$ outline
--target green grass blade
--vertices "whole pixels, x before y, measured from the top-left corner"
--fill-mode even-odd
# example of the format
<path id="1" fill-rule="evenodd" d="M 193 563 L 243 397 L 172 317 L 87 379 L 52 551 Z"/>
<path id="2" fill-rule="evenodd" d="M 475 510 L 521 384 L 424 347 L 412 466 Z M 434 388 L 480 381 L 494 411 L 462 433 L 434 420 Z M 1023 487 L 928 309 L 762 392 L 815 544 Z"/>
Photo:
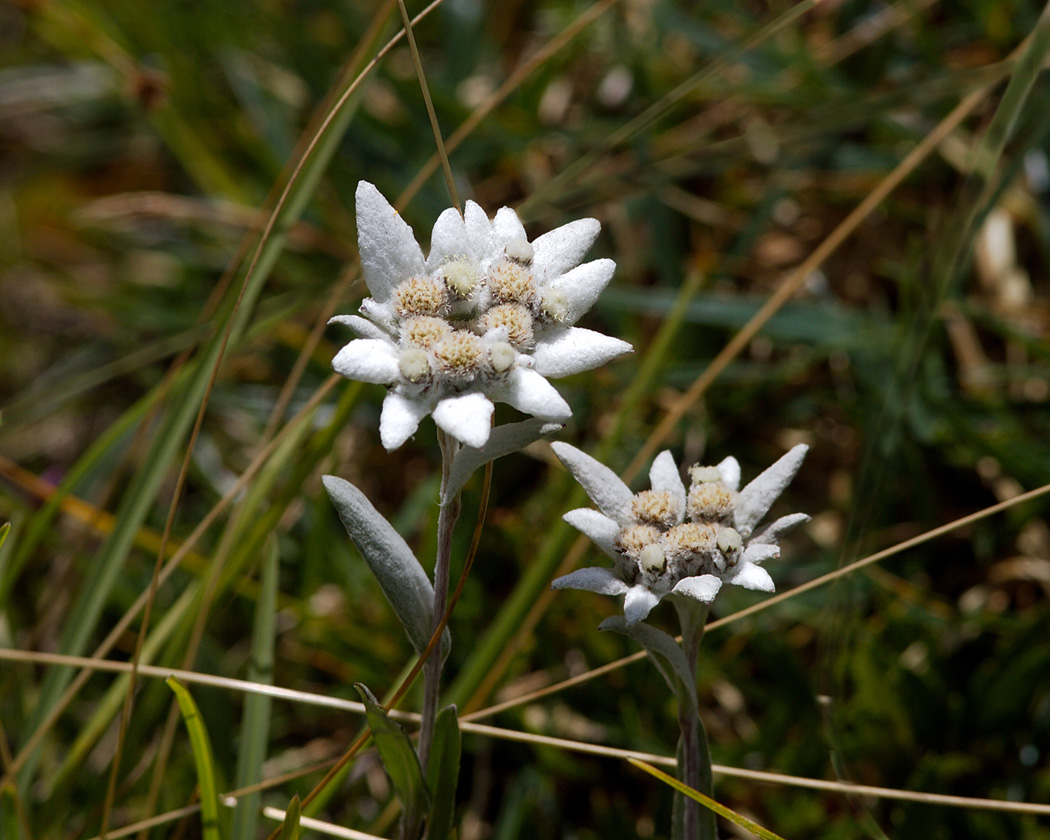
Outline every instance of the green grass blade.
<path id="1" fill-rule="evenodd" d="M 436 718 L 434 736 L 427 771 L 427 781 L 431 796 L 431 809 L 427 826 L 427 840 L 446 840 L 453 830 L 453 825 L 461 752 L 461 738 L 456 707 L 447 706 L 440 710 Z"/>
<path id="2" fill-rule="evenodd" d="M 46 782 L 46 790 L 59 791 L 76 776 L 90 752 L 105 733 L 119 713 L 130 681 L 130 675 L 125 673 L 118 676 L 102 698 L 96 702 L 92 714 L 80 727 L 76 738 L 63 757 L 62 763 L 50 774 Z M 179 623 L 196 602 L 200 588 L 199 584 L 194 583 L 167 610 L 150 632 L 143 646 L 139 664 L 148 665 L 154 663 L 162 648 L 171 638 Z"/>
<path id="3" fill-rule="evenodd" d="M 298 840 L 300 833 L 300 799 L 297 793 L 292 799 L 286 811 L 286 815 L 281 829 L 280 840 Z M 241 835 L 235 834 L 234 837 L 249 837 L 255 835 Z"/>
<path id="4" fill-rule="evenodd" d="M 30 840 L 29 835 L 22 830 L 23 826 L 19 817 L 19 803 L 17 790 L 9 785 L 0 790 L 0 837 L 7 838 L 11 840 Z"/>
<path id="5" fill-rule="evenodd" d="M 197 773 L 200 795 L 203 840 L 221 840 L 221 833 L 219 827 L 219 796 L 209 738 L 197 706 L 190 692 L 172 675 L 165 681 L 175 694 L 178 705 L 188 732 Z"/>
<path id="6" fill-rule="evenodd" d="M 172 408 L 144 462 L 131 481 L 117 515 L 117 525 L 90 567 L 81 599 L 75 604 L 62 634 L 60 651 L 74 656 L 83 653 L 128 554 L 135 535 L 154 502 L 175 455 L 184 442 L 206 392 L 212 370 L 219 364 L 225 344 L 221 330 L 190 366 L 190 383 L 180 391 L 173 389 L 169 403 Z M 305 208 L 360 103 L 360 87 L 353 95 L 338 98 L 341 107 L 328 113 L 322 130 L 284 190 L 271 224 L 260 241 L 242 289 L 232 285 L 214 322 L 229 325 L 229 346 L 234 346 L 244 331 L 256 301 L 286 241 L 287 233 Z M 72 676 L 68 671 L 50 671 L 42 686 L 34 727 L 45 718 Z M 25 762 L 20 778 L 27 782 L 35 762 Z M 349 67 L 341 83 L 343 89 L 354 75 Z"/>
<path id="7" fill-rule="evenodd" d="M 670 786 L 680 793 L 693 799 L 720 816 L 745 829 L 763 840 L 784 840 L 784 838 L 755 823 L 743 816 L 699 792 L 689 787 L 673 777 L 646 763 L 633 758 L 627 758 L 628 762 L 634 766 L 646 772 Z"/>
<path id="8" fill-rule="evenodd" d="M 272 542 L 262 563 L 261 588 L 254 619 L 251 662 L 249 680 L 270 685 L 273 681 L 276 603 L 279 564 L 276 543 Z M 235 784 L 238 789 L 253 785 L 262 780 L 262 766 L 266 756 L 272 700 L 267 695 L 249 694 L 245 700 Z M 234 813 L 232 837 L 256 837 L 261 793 L 256 792 L 240 798 Z M 299 810 L 297 797 L 293 800 L 296 816 Z M 298 826 L 297 817 L 292 822 Z M 289 805 L 289 816 L 293 810 Z"/>

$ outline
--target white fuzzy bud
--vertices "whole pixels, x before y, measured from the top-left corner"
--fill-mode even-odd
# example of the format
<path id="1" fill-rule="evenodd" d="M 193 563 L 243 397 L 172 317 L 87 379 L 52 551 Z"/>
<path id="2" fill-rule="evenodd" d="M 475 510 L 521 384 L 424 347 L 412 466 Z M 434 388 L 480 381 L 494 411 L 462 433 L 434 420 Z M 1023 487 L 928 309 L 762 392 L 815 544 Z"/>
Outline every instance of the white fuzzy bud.
<path id="1" fill-rule="evenodd" d="M 743 541 L 741 536 L 735 529 L 726 527 L 719 530 L 716 541 L 719 549 L 726 555 L 738 553 L 743 546 Z"/>
<path id="2" fill-rule="evenodd" d="M 638 560 L 643 569 L 647 571 L 654 572 L 662 571 L 665 566 L 665 556 L 662 548 L 657 544 L 649 544 L 643 548 L 639 555 Z"/>
<path id="3" fill-rule="evenodd" d="M 516 238 L 507 243 L 505 251 L 508 258 L 524 265 L 531 265 L 534 255 L 534 247 L 524 239 Z"/>
<path id="4" fill-rule="evenodd" d="M 509 370 L 513 367 L 517 355 L 514 349 L 508 342 L 498 341 L 492 343 L 489 349 L 489 357 L 492 368 L 496 373 L 501 374 Z"/>
<path id="5" fill-rule="evenodd" d="M 419 347 L 410 347 L 401 351 L 398 360 L 400 373 L 408 382 L 417 383 L 430 376 L 430 366 L 427 353 Z"/>
<path id="6" fill-rule="evenodd" d="M 548 289 L 543 292 L 540 304 L 541 311 L 551 320 L 557 323 L 561 323 L 567 320 L 569 315 L 569 304 L 568 299 L 564 292 L 558 289 Z"/>

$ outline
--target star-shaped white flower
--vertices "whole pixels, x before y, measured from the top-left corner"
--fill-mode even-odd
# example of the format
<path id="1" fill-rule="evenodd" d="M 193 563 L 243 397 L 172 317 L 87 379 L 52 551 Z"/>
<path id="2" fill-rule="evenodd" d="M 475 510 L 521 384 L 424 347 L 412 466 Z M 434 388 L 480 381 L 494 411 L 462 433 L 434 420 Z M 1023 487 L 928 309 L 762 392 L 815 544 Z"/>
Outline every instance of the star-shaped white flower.
<path id="1" fill-rule="evenodd" d="M 773 580 L 760 563 L 779 555 L 778 537 L 810 517 L 799 512 L 779 518 L 756 535 L 755 527 L 794 477 L 806 453 L 806 445 L 797 445 L 738 493 L 741 466 L 730 456 L 715 467 L 694 466 L 689 470 L 691 483 L 687 491 L 670 451 L 659 454 L 650 470 L 651 489 L 635 494 L 608 468 L 569 444 L 552 443 L 556 454 L 587 492 L 599 509 L 578 509 L 565 514 L 564 519 L 593 540 L 614 562 L 613 568 L 595 567 L 581 569 L 553 581 L 553 589 L 575 588 L 611 595 L 624 595 L 624 617 L 629 626 L 642 621 L 667 594 L 677 594 L 711 604 L 724 582 L 766 592 L 775 591 Z"/>
<path id="2" fill-rule="evenodd" d="M 361 181 L 356 194 L 359 248 L 364 278 L 371 296 L 360 305 L 363 316 L 338 316 L 332 319 L 353 329 L 359 337 L 341 348 L 332 363 L 336 371 L 348 378 L 390 386 L 381 414 L 380 436 L 388 451 L 403 445 L 428 413 L 447 434 L 472 447 L 481 447 L 488 440 L 494 401 L 504 402 L 527 414 L 556 422 L 572 415 L 569 406 L 547 379 L 592 369 L 633 349 L 626 342 L 572 325 L 591 307 L 612 276 L 616 264 L 606 258 L 578 265 L 601 229 L 596 219 L 577 220 L 529 242 L 515 211 L 502 207 L 491 221 L 476 203 L 468 201 L 463 215 L 453 208 L 442 212 L 433 228 L 430 254 L 425 259 L 411 229 L 372 184 Z"/>

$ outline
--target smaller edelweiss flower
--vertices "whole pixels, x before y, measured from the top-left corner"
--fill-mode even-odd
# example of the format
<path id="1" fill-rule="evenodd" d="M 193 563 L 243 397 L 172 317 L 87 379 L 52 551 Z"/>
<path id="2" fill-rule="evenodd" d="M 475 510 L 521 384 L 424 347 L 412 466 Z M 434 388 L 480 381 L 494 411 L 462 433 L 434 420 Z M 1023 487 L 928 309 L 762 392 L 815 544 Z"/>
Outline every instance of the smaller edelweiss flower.
<path id="1" fill-rule="evenodd" d="M 343 346 L 332 362 L 336 371 L 349 378 L 388 385 L 379 428 L 384 447 L 395 449 L 413 435 L 423 417 L 430 413 L 439 427 L 468 446 L 481 447 L 488 441 L 494 401 L 506 402 L 524 413 L 556 422 L 570 417 L 570 407 L 547 379 L 592 369 L 633 349 L 626 342 L 572 325 L 589 309 L 610 280 L 616 264 L 606 258 L 578 264 L 601 229 L 594 219 L 576 220 L 530 242 L 515 212 L 503 207 L 491 221 L 476 203 L 468 201 L 463 215 L 453 208 L 443 212 L 433 227 L 430 255 L 425 259 L 410 228 L 372 184 L 361 181 L 356 194 L 359 248 L 364 279 L 372 296 L 361 304 L 362 317 L 341 315 L 331 320 L 351 327 L 360 337 Z"/>
<path id="2" fill-rule="evenodd" d="M 670 452 L 664 451 L 654 460 L 650 473 L 651 489 L 634 494 L 611 470 L 576 448 L 564 443 L 553 443 L 555 452 L 600 510 L 578 509 L 565 514 L 564 519 L 593 540 L 613 561 L 613 569 L 591 566 L 554 580 L 553 589 L 576 588 L 611 595 L 625 594 L 624 613 L 628 626 L 643 620 L 663 597 L 673 593 L 711 604 L 724 582 L 771 593 L 775 588 L 771 576 L 758 564 L 779 555 L 778 537 L 810 517 L 800 512 L 779 518 L 756 535 L 753 530 L 795 475 L 808 449 L 804 444 L 796 446 L 739 492 L 740 468 L 735 458 L 728 457 L 715 467 L 692 466 L 689 471 L 691 482 L 688 493 Z"/>

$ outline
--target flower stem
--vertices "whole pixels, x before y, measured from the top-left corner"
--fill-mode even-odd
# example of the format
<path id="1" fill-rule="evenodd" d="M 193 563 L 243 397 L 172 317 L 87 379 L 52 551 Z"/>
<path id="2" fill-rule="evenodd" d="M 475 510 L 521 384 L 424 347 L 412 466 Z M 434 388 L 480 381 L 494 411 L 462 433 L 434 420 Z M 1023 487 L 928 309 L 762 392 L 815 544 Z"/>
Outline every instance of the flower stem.
<path id="1" fill-rule="evenodd" d="M 432 632 L 438 632 L 445 610 L 448 592 L 453 529 L 460 513 L 460 498 L 458 493 L 454 498 L 444 501 L 439 509 L 437 549 L 434 571 L 434 596 Z M 440 691 L 441 674 L 443 662 L 439 643 L 432 652 L 424 667 L 424 697 L 418 746 L 418 753 L 421 764 L 426 768 L 432 741 Z M 437 435 L 442 455 L 441 499 L 445 499 L 449 476 L 453 460 L 460 446 L 459 442 L 439 429 Z"/>
<path id="2" fill-rule="evenodd" d="M 713 797 L 713 786 L 710 751 L 705 729 L 699 715 L 694 693 L 689 696 L 678 697 L 678 708 L 680 731 L 678 778 L 685 784 L 709 797 Z M 699 648 L 709 608 L 689 599 L 676 599 L 682 634 L 682 647 L 693 684 L 686 689 L 695 692 Z M 681 795 L 683 840 L 717 840 L 716 815 L 692 799 Z"/>

